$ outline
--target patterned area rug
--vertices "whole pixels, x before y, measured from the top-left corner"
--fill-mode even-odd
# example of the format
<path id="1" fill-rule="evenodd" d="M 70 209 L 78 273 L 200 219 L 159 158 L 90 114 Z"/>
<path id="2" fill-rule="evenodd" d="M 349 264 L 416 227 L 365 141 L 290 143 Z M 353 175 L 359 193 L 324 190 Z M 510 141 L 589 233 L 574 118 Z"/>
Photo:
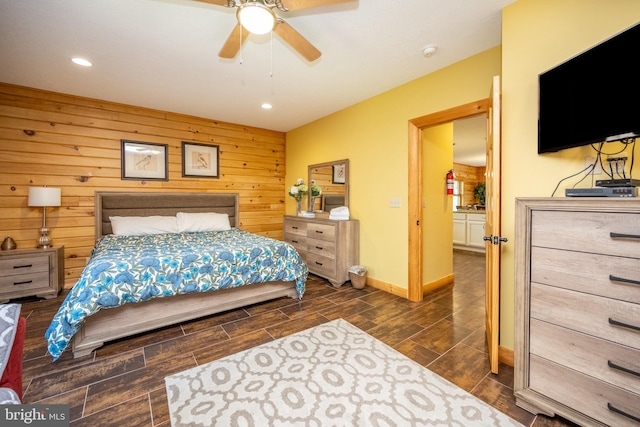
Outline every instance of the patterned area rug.
<path id="1" fill-rule="evenodd" d="M 303 426 L 307 427 L 338 426 L 522 426 L 514 420 L 342 319 L 334 321 L 300 332 L 165 378 L 172 426 Z"/>

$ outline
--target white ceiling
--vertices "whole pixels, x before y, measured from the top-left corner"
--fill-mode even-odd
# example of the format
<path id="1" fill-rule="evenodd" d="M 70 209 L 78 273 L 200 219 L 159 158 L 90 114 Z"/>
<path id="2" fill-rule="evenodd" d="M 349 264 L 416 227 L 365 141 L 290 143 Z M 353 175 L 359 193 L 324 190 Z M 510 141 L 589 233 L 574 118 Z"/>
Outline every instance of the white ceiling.
<path id="1" fill-rule="evenodd" d="M 486 160 L 487 119 L 485 114 L 453 121 L 453 155 L 454 163 L 458 163 L 473 166 L 486 166 Z"/>
<path id="2" fill-rule="evenodd" d="M 288 131 L 497 45 L 501 44 L 501 9 L 516 0 L 356 0 L 344 4 L 280 13 L 283 18 L 322 52 L 322 57 L 310 64 L 277 37 L 249 35 L 240 56 L 233 60 L 220 59 L 217 53 L 236 23 L 235 10 L 192 0 L 0 0 L 0 81 L 20 85 L 281 131 Z M 93 68 L 83 68 L 69 62 L 76 55 L 93 61 Z M 438 46 L 437 54 L 429 58 L 422 55 L 423 48 L 431 43 Z M 273 110 L 264 110 L 259 107 L 264 102 L 273 103 Z"/>

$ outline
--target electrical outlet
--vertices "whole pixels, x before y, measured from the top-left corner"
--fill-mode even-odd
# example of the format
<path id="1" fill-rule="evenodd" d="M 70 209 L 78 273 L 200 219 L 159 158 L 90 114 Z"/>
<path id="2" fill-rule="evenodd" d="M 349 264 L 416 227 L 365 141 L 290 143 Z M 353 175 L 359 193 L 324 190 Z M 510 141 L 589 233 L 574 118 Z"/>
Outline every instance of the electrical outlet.
<path id="1" fill-rule="evenodd" d="M 585 158 L 585 168 L 589 168 L 593 166 L 593 165 L 596 161 L 596 157 L 589 157 L 589 156 Z M 590 173 L 590 174 L 594 175 L 598 175 L 602 174 L 602 168 L 600 163 L 598 162 Z"/>
<path id="2" fill-rule="evenodd" d="M 614 156 L 614 155 L 607 158 L 607 167 L 611 175 L 616 175 L 621 177 L 624 176 L 627 157 L 623 155 Z"/>
<path id="3" fill-rule="evenodd" d="M 391 198 L 390 201 L 390 207 L 393 208 L 400 208 L 401 206 L 401 199 L 399 198 Z"/>

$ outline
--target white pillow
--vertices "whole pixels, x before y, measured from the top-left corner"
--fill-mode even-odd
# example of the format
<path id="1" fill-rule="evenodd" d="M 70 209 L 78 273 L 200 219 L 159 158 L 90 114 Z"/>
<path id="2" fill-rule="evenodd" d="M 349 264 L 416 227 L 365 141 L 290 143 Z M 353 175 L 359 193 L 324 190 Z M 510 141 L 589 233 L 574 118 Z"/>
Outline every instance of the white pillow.
<path id="1" fill-rule="evenodd" d="M 215 213 L 211 212 L 201 213 L 194 213 L 178 212 L 176 216 L 177 218 L 177 224 L 179 232 L 190 232 L 213 231 L 231 230 L 228 214 Z"/>
<path id="2" fill-rule="evenodd" d="M 146 235 L 151 234 L 174 233 L 178 232 L 177 220 L 175 216 L 156 216 L 134 217 L 113 216 L 109 218 L 111 222 L 113 235 Z"/>

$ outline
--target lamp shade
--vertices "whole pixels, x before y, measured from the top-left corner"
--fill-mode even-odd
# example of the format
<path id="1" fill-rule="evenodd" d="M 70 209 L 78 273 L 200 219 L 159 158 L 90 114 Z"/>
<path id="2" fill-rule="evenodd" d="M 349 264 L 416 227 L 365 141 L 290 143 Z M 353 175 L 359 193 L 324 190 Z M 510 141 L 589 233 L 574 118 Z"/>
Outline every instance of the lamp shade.
<path id="1" fill-rule="evenodd" d="M 41 187 L 30 187 L 28 195 L 28 205 L 36 207 L 60 206 L 61 202 L 61 188 Z"/>
<path id="2" fill-rule="evenodd" d="M 237 18 L 240 24 L 249 32 L 255 34 L 265 34 L 269 32 L 273 29 L 276 22 L 276 17 L 271 9 L 263 4 L 258 2 L 247 2 L 240 7 L 237 12 Z"/>

